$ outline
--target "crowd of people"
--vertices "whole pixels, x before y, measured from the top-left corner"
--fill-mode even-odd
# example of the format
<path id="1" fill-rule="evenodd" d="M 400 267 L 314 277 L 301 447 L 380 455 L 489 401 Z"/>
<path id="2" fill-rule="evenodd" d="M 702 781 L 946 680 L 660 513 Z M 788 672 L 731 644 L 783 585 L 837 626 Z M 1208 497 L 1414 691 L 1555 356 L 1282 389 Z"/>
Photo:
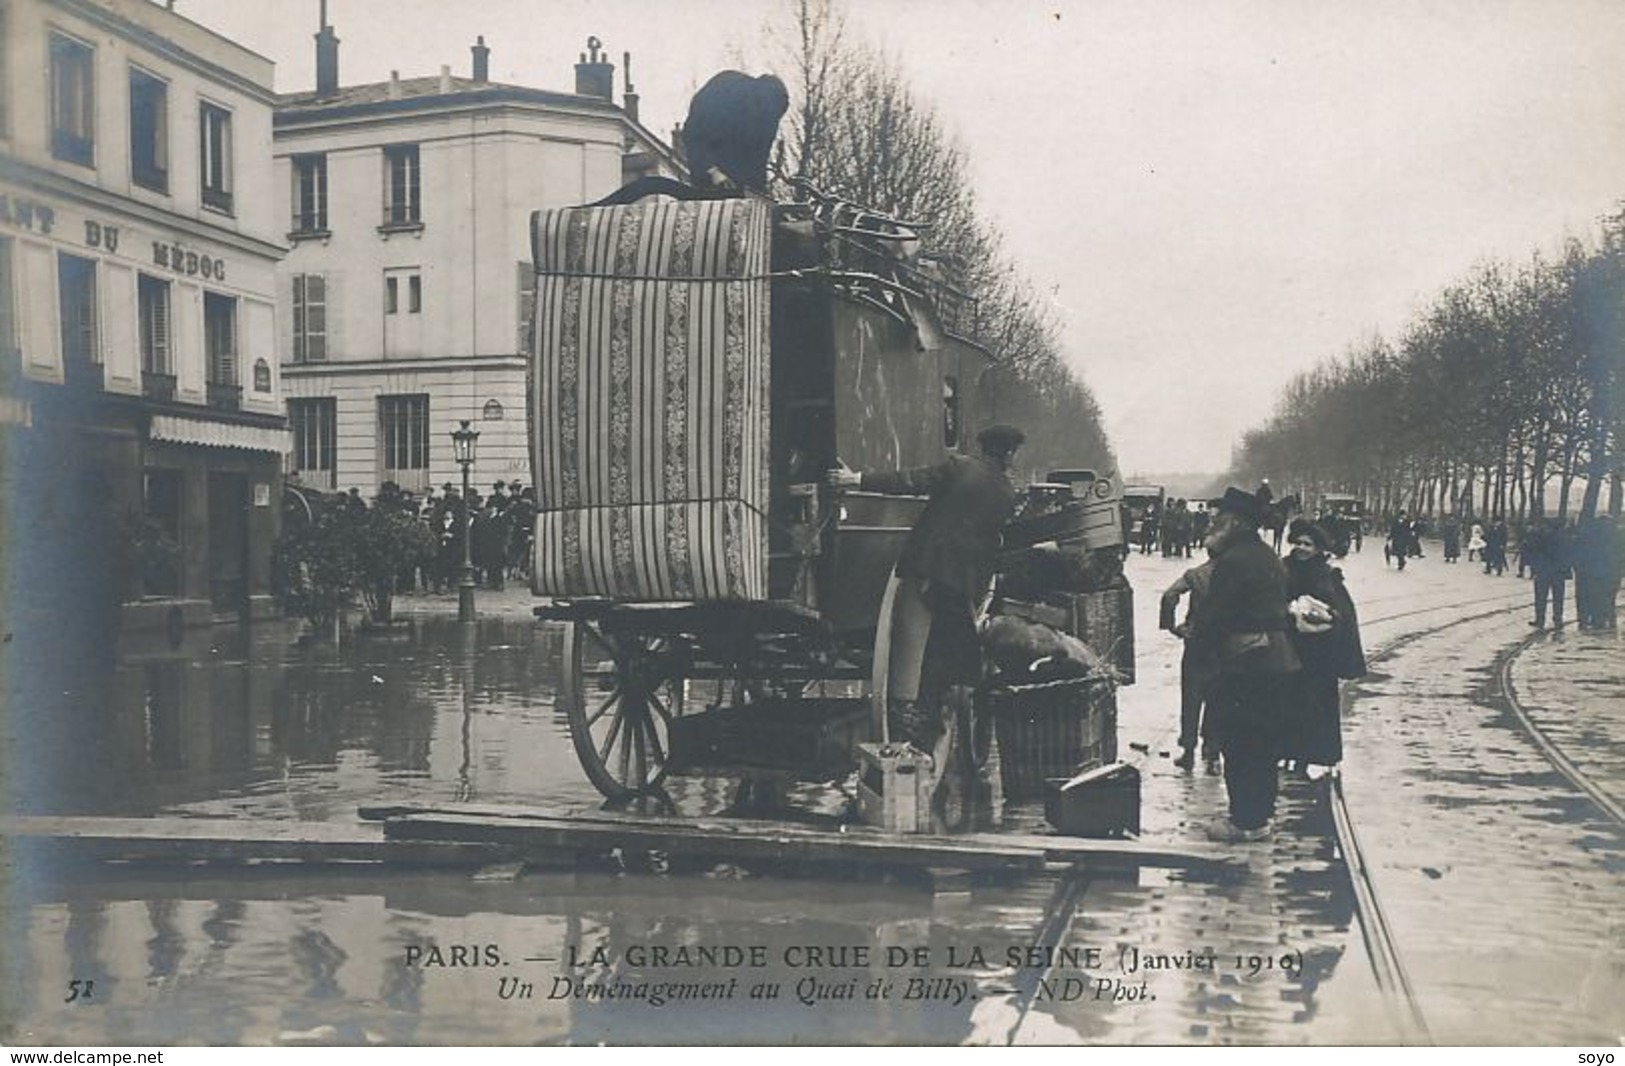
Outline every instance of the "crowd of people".
<path id="1" fill-rule="evenodd" d="M 1364 675 L 1365 663 L 1356 609 L 1339 569 L 1330 562 L 1339 537 L 1319 519 L 1297 518 L 1288 526 L 1286 556 L 1280 559 L 1259 534 L 1270 508 L 1261 495 L 1232 488 L 1211 504 L 1215 516 L 1204 542 L 1209 559 L 1181 574 L 1162 595 L 1160 625 L 1183 640 L 1178 767 L 1192 770 L 1199 749 L 1210 773 L 1222 766 L 1229 800 L 1229 816 L 1209 828 L 1214 838 L 1230 841 L 1260 840 L 1269 834 L 1282 769 L 1315 779 L 1336 769 L 1342 758 L 1339 682 Z M 1509 569 L 1508 552 L 1515 545 L 1519 578 L 1527 572 L 1534 582 L 1534 627 L 1564 626 L 1567 582 L 1575 580 L 1575 610 L 1581 629 L 1617 629 L 1615 606 L 1625 562 L 1615 518 L 1603 514 L 1573 522 L 1538 518 L 1514 535 L 1500 518 L 1484 524 L 1446 515 L 1439 528 L 1445 563 L 1459 562 L 1465 533 L 1468 561 L 1481 563 L 1485 574 L 1502 575 Z M 1424 522 L 1402 511 L 1389 519 L 1385 555 L 1389 564 L 1403 570 L 1406 560 L 1423 557 Z M 1185 620 L 1176 621 L 1179 603 L 1190 597 Z"/>
<path id="2" fill-rule="evenodd" d="M 432 485 L 422 495 L 403 489 L 394 481 L 385 481 L 370 506 L 395 509 L 418 519 L 426 525 L 438 547 L 431 563 L 399 576 L 399 590 L 441 593 L 456 590 L 463 559 L 463 536 L 467 529 L 475 583 L 490 590 L 502 590 L 508 580 L 529 581 L 536 509 L 534 490 L 517 481 L 495 481 L 485 496 L 472 488 L 466 501 L 455 484 L 447 481 L 438 492 Z M 345 506 L 364 509 L 370 505 L 354 487 L 344 497 Z"/>
<path id="3" fill-rule="evenodd" d="M 1146 510 L 1140 520 L 1136 541 L 1140 554 L 1152 554 L 1158 550 L 1163 558 L 1181 557 L 1191 558 L 1196 548 L 1202 545 L 1212 518 L 1205 504 L 1176 497 L 1163 503 L 1154 502 Z M 1124 512 L 1125 525 L 1130 521 L 1129 513 Z"/>

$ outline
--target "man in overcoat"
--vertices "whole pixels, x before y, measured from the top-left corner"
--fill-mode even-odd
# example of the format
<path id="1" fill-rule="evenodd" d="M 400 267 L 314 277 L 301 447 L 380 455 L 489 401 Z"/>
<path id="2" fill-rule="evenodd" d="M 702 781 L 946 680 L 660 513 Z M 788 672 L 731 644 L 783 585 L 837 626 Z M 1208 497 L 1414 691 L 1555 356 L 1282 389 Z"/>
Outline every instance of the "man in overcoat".
<path id="1" fill-rule="evenodd" d="M 997 424 L 978 434 L 979 456 L 952 455 L 941 463 L 909 470 L 857 472 L 843 468 L 830 471 L 830 484 L 886 494 L 928 496 L 926 507 L 907 538 L 896 566 L 899 583 L 893 616 L 888 677 L 888 732 L 930 754 L 944 733 L 940 705 L 948 685 L 979 681 L 980 653 L 974 626 L 974 607 L 989 587 L 1004 526 L 1014 513 L 1018 496 L 1007 472 L 1025 435 L 1015 427 Z"/>
<path id="2" fill-rule="evenodd" d="M 1190 641 L 1215 660 L 1217 672 L 1207 689 L 1223 759 L 1230 816 L 1208 828 L 1210 836 L 1237 843 L 1265 839 L 1270 832 L 1278 788 L 1277 768 L 1283 737 L 1282 720 L 1292 675 L 1301 666 L 1289 639 L 1285 574 L 1281 561 L 1258 535 L 1265 509 L 1253 494 L 1231 487 L 1217 503 L 1217 513 L 1206 542 L 1215 564 L 1209 589 L 1190 619 Z"/>

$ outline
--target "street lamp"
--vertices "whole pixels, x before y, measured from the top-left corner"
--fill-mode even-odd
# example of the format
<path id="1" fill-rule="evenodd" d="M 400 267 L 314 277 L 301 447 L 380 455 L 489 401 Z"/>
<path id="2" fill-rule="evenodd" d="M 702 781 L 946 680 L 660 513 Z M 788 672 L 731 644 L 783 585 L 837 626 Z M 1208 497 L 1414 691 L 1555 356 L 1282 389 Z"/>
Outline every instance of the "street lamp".
<path id="1" fill-rule="evenodd" d="M 461 420 L 458 429 L 451 431 L 455 458 L 462 470 L 462 558 L 459 579 L 459 622 L 471 622 L 475 620 L 474 591 L 475 586 L 471 550 L 472 511 L 470 505 L 470 469 L 475 461 L 476 447 L 479 431 L 471 428 L 469 420 Z"/>

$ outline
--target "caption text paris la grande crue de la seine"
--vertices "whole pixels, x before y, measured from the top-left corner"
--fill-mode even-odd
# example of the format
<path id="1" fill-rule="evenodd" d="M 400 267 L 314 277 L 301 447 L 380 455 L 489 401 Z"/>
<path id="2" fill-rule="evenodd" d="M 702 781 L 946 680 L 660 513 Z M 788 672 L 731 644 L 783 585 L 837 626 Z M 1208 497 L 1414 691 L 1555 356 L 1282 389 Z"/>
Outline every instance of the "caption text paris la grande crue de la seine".
<path id="1" fill-rule="evenodd" d="M 1302 970 L 1301 953 L 1280 947 L 1271 953 L 1186 948 L 1174 951 L 1125 944 L 1109 947 L 1010 944 L 818 945 L 597 943 L 564 945 L 562 952 L 529 953 L 494 943 L 445 943 L 427 940 L 405 946 L 400 962 L 410 969 L 489 982 L 492 996 L 509 1001 L 555 1000 L 613 1002 L 652 1007 L 688 1002 L 772 1000 L 798 1002 L 808 1007 L 868 1001 L 932 1002 L 955 1005 L 987 996 L 1015 994 L 1019 980 L 1040 1000 L 1091 1002 L 1103 1005 L 1136 1005 L 1156 1000 L 1158 978 L 1183 972 L 1232 974 L 1244 980 L 1294 976 Z"/>

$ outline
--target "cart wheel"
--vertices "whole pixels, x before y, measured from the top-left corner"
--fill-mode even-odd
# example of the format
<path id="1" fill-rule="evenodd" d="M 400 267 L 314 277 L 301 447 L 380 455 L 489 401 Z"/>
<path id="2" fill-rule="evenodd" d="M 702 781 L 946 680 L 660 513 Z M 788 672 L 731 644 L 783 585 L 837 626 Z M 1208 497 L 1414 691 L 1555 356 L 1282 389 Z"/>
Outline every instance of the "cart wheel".
<path id="1" fill-rule="evenodd" d="M 559 700 L 564 707 L 577 756 L 590 781 L 608 799 L 619 800 L 654 790 L 667 772 L 670 721 L 680 712 L 683 681 L 666 655 L 662 640 L 607 633 L 590 623 L 574 622 L 565 627 Z"/>

